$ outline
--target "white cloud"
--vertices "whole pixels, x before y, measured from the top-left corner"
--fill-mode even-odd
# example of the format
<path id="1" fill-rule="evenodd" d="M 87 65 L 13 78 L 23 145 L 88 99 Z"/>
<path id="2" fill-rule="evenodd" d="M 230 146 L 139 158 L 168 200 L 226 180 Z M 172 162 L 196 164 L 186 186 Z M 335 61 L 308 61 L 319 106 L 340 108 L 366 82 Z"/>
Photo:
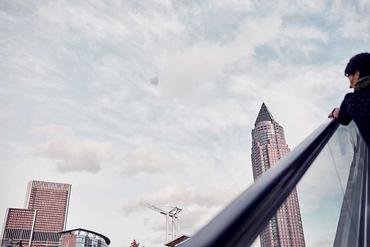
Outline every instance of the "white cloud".
<path id="1" fill-rule="evenodd" d="M 365 41 L 369 39 L 370 23 L 370 18 L 367 11 L 370 7 L 370 3 L 367 1 L 361 1 L 349 2 L 338 0 L 333 2 L 334 3 L 331 9 L 331 14 L 330 18 L 335 22 L 338 22 L 339 34 L 346 38 L 358 40 L 359 39 Z"/>
<path id="2" fill-rule="evenodd" d="M 142 148 L 126 154 L 122 157 L 123 169 L 123 175 L 133 175 L 142 173 L 149 174 L 156 174 L 154 173 L 163 174 L 168 173 L 169 170 L 174 169 L 179 166 L 179 161 L 175 159 L 170 156 L 171 154 L 165 151 L 158 149 L 146 149 Z"/>
<path id="3" fill-rule="evenodd" d="M 370 18 L 365 16 L 359 15 L 356 12 L 352 11 L 346 11 L 346 14 L 343 15 L 343 24 L 340 29 L 343 36 L 347 38 L 368 40 L 370 37 Z M 369 4 L 368 9 L 370 6 Z"/>
<path id="4" fill-rule="evenodd" d="M 0 38 L 1 105 L 0 113 L 2 138 L 0 145 L 7 158 L 1 168 L 1 182 L 22 184 L 35 174 L 43 179 L 67 180 L 75 186 L 74 192 L 84 186 L 88 196 L 81 193 L 70 203 L 76 208 L 96 204 L 96 194 L 105 201 L 104 216 L 91 219 L 91 225 L 109 232 L 113 247 L 128 245 L 134 235 L 157 247 L 164 234 L 152 227 L 163 222 L 146 215 L 144 210 L 137 211 L 139 202 L 148 202 L 161 206 L 179 205 L 185 209 L 181 214 L 183 228 L 190 232 L 203 224 L 252 181 L 250 158 L 250 132 L 262 101 L 266 102 L 273 115 L 283 125 L 291 148 L 298 143 L 324 120 L 328 111 L 339 103 L 347 88 L 347 82 L 343 76 L 343 67 L 354 49 L 368 49 L 368 1 L 359 1 L 355 3 L 320 1 L 203 1 L 193 2 L 157 0 L 143 3 L 138 1 L 80 2 L 35 3 L 27 1 L 8 1 L 0 6 Z M 72 214 L 71 222 L 85 223 L 89 215 Z M 150 79 L 158 76 L 158 85 L 154 86 Z M 0 202 L 2 208 L 10 206 L 8 200 Z M 45 173 L 33 171 L 41 167 L 46 168 Z M 352 37 L 347 29 L 357 31 Z M 142 215 L 151 220 L 139 220 Z M 56 168 L 50 171 L 50 165 Z"/>
<path id="5" fill-rule="evenodd" d="M 37 127 L 31 129 L 30 134 L 36 137 L 43 138 L 60 138 L 73 135 L 72 134 L 71 131 L 68 127 L 61 125 L 53 124 L 45 126 Z"/>
<path id="6" fill-rule="evenodd" d="M 297 59 L 297 57 L 302 57 L 304 61 L 304 59 L 311 58 L 311 55 L 317 53 L 319 47 L 317 43 L 327 43 L 329 39 L 329 34 L 325 31 L 321 29 L 321 27 L 305 25 L 293 23 L 289 23 L 284 24 L 279 33 L 274 40 L 275 41 L 269 43 L 269 45 L 279 58 L 281 62 L 288 61 L 287 64 L 292 63 L 288 60 L 292 60 Z"/>
<path id="7" fill-rule="evenodd" d="M 59 1 L 58 3 L 38 5 L 37 14 L 40 19 L 39 22 L 47 21 L 48 25 L 52 25 L 58 33 L 55 32 L 56 35 L 66 35 L 71 34 L 74 39 L 69 41 L 74 42 L 82 41 L 83 37 L 85 42 L 94 41 L 104 41 L 117 42 L 125 40 L 130 30 L 118 17 L 110 13 L 103 10 L 111 7 L 118 8 L 113 10 L 118 11 L 120 6 L 109 6 L 109 3 L 100 3 L 96 2 L 86 3 L 78 3 L 70 4 L 65 1 Z M 63 36 L 64 40 L 69 37 Z"/>
<path id="8" fill-rule="evenodd" d="M 224 43 L 218 43 L 207 41 L 202 41 L 185 48 L 179 47 L 177 51 L 170 51 L 157 59 L 157 66 L 159 70 L 160 89 L 165 93 L 174 94 L 177 96 L 190 94 L 202 89 L 210 81 L 214 80 L 221 75 L 229 67 L 242 60 L 250 60 L 256 48 L 272 40 L 279 32 L 281 21 L 277 16 L 270 17 L 255 18 L 247 18 L 240 28 L 235 37 Z"/>
<path id="9" fill-rule="evenodd" d="M 110 145 L 110 144 L 87 139 L 85 138 L 77 138 L 76 136 L 69 134 L 69 131 L 64 126 L 45 126 L 47 127 L 35 129 L 32 134 L 38 133 L 42 135 L 46 133 L 50 134 L 53 136 L 47 141 L 36 146 L 33 152 L 53 161 L 55 164 L 58 171 L 63 173 L 77 171 L 82 171 L 95 173 L 101 170 L 102 161 L 106 158 Z M 59 130 L 64 131 L 64 135 L 60 132 L 53 133 Z"/>
<path id="10" fill-rule="evenodd" d="M 9 119 L 14 117 L 15 112 L 11 109 L 3 107 L 1 107 L 0 110 L 0 121 L 8 121 Z"/>
<path id="11" fill-rule="evenodd" d="M 217 10 L 217 8 L 235 11 L 244 11 L 253 9 L 254 2 L 249 0 L 244 0 L 246 1 L 240 0 L 231 0 L 227 2 L 226 2 L 222 0 L 214 0 L 209 2 L 212 4 Z"/>
<path id="12" fill-rule="evenodd" d="M 292 1 L 293 4 L 297 12 L 314 13 L 320 13 L 325 10 L 329 2 L 330 1 L 324 0 L 305 0 L 301 1 Z"/>

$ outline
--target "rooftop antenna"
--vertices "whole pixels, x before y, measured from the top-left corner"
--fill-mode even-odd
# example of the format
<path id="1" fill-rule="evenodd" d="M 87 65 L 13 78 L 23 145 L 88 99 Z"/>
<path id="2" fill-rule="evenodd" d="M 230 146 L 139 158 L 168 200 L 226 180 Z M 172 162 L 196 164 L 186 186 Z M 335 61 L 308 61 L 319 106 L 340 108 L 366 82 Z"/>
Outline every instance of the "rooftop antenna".
<path id="1" fill-rule="evenodd" d="M 164 210 L 156 206 L 152 205 L 148 203 L 144 203 L 143 205 L 148 208 L 158 212 L 163 215 L 165 215 L 166 219 L 165 240 L 167 244 L 170 236 L 171 236 L 171 240 L 173 240 L 177 237 L 177 233 L 179 230 L 179 218 L 178 214 L 182 211 L 182 209 L 176 206 L 177 207 L 173 207 L 168 211 Z"/>

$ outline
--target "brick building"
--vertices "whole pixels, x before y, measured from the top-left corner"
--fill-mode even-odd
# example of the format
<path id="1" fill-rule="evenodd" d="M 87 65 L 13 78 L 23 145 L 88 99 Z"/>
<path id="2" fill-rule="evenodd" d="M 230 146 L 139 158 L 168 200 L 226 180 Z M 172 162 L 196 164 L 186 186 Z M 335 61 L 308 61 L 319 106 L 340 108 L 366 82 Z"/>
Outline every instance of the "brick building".
<path id="1" fill-rule="evenodd" d="M 67 184 L 38 181 L 31 181 L 28 185 L 25 203 L 25 209 L 11 208 L 7 209 L 5 220 L 1 237 L 1 246 L 4 247 L 17 245 L 28 246 L 31 240 L 31 246 L 57 246 L 60 238 L 60 232 L 64 231 L 65 229 L 68 212 L 69 201 L 71 190 L 71 185 Z"/>

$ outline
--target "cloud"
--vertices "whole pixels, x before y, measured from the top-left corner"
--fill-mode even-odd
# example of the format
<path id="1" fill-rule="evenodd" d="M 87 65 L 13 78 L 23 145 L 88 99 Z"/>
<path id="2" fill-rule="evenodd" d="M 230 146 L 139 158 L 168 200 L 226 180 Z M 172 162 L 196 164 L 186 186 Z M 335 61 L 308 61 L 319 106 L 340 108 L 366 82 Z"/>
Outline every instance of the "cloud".
<path id="1" fill-rule="evenodd" d="M 344 15 L 343 16 L 343 24 L 340 29 L 341 30 L 341 34 L 346 38 L 355 39 L 359 39 L 368 40 L 370 36 L 369 32 L 370 30 L 370 19 L 369 17 L 367 18 L 358 14 L 358 13 L 350 11 L 346 11 Z M 370 5 L 366 7 L 369 9 Z M 356 35 L 353 34 L 355 33 Z"/>
<path id="2" fill-rule="evenodd" d="M 109 143 L 100 142 L 83 138 L 79 138 L 70 133 L 68 129 L 62 126 L 54 126 L 52 125 L 35 129 L 31 132 L 34 134 L 43 134 L 47 133 L 52 135 L 48 140 L 36 146 L 33 152 L 55 162 L 57 171 L 64 173 L 76 171 L 81 171 L 95 173 L 101 170 L 101 166 L 103 161 L 107 156 L 108 151 L 110 147 Z M 53 132 L 57 130 L 62 130 L 62 132 Z"/>
<path id="3" fill-rule="evenodd" d="M 188 47 L 180 47 L 176 50 L 171 50 L 157 58 L 156 62 L 159 72 L 159 79 L 161 83 L 158 88 L 166 94 L 175 94 L 176 96 L 187 95 L 196 91 L 204 89 L 208 82 L 223 74 L 224 71 L 236 63 L 242 60 L 248 60 L 254 54 L 255 48 L 272 40 L 279 32 L 281 21 L 278 17 L 273 16 L 260 18 L 261 17 L 248 18 L 241 26 L 238 31 L 236 36 L 225 42 L 214 42 L 202 40 Z"/>
<path id="4" fill-rule="evenodd" d="M 64 136 L 70 136 L 72 135 L 71 131 L 68 127 L 61 125 L 53 124 L 48 125 L 39 127 L 32 128 L 30 131 L 30 134 L 36 137 L 47 138 L 53 138 L 58 137 L 56 138 L 61 138 Z"/>
<path id="5" fill-rule="evenodd" d="M 130 29 L 115 15 L 104 11 L 104 9 L 112 7 L 116 10 L 120 9 L 120 6 L 114 6 L 114 3 L 97 3 L 99 2 L 69 4 L 65 1 L 61 1 L 55 4 L 47 4 L 39 5 L 37 8 L 37 16 L 40 21 L 47 21 L 48 25 L 52 25 L 58 33 L 59 35 L 63 35 L 77 33 L 80 35 L 73 35 L 74 39 L 70 41 L 83 41 L 78 39 L 84 38 L 83 42 L 97 41 L 104 42 L 102 41 L 119 42 L 126 39 Z M 68 38 L 65 35 L 64 38 Z"/>
<path id="6" fill-rule="evenodd" d="M 103 184 L 116 193 L 102 193 L 110 204 L 105 205 L 106 216 L 111 216 L 116 209 L 122 206 L 121 214 L 122 220 L 112 221 L 110 229 L 114 246 L 119 246 L 136 224 L 140 236 L 158 237 L 162 219 L 147 221 L 147 232 L 139 219 L 144 210 L 139 203 L 147 202 L 160 206 L 180 206 L 184 209 L 181 215 L 183 229 L 190 232 L 204 224 L 221 208 L 252 181 L 250 158 L 250 132 L 262 101 L 266 102 L 273 115 L 284 127 L 289 144 L 292 148 L 322 122 L 331 108 L 339 103 L 347 87 L 342 68 L 352 50 L 368 47 L 368 1 L 363 0 L 352 3 L 341 1 L 221 1 L 149 1 L 72 2 L 63 0 L 56 3 L 35 3 L 31 1 L 6 1 L 0 10 L 1 37 L 0 44 L 2 84 L 1 98 L 6 107 L 0 110 L 0 120 L 4 120 L 2 147 L 9 158 L 19 157 L 33 148 L 28 164 L 35 165 L 42 157 L 45 165 L 51 164 L 59 173 L 49 173 L 51 178 L 70 178 L 73 183 L 91 187 L 90 173 L 99 173 L 109 182 Z M 26 169 L 19 169 L 24 178 L 33 173 Z M 72 217 L 72 221 L 79 222 L 79 216 Z M 20 182 L 22 176 L 11 176 Z M 93 200 L 82 195 L 80 200 Z M 14 161 L 16 170 L 21 161 Z M 7 175 L 11 169 L 3 166 Z M 120 229 L 130 229 L 124 235 Z M 104 226 L 104 221 L 93 223 Z M 323 179 L 318 174 L 315 181 Z M 348 30 L 355 30 L 353 37 Z M 31 135 L 26 134 L 32 128 Z M 10 182 L 4 177 L 4 183 Z M 62 125 L 51 125 L 56 122 Z"/>
<path id="7" fill-rule="evenodd" d="M 311 54 L 317 51 L 319 46 L 318 47 L 317 42 L 327 43 L 329 39 L 329 35 L 318 27 L 314 26 L 305 26 L 293 24 L 287 24 L 282 30 L 278 38 L 277 39 L 276 44 L 272 44 L 272 46 L 279 55 L 281 59 L 287 59 L 289 56 L 289 51 L 290 53 L 303 55 L 307 58 L 309 58 Z"/>
<path id="8" fill-rule="evenodd" d="M 9 121 L 12 118 L 14 118 L 15 112 L 15 111 L 9 108 L 1 107 L 0 110 L 0 121 L 5 122 L 5 121 Z"/>
<path id="9" fill-rule="evenodd" d="M 149 174 L 164 173 L 168 170 L 174 169 L 174 167 L 178 167 L 180 162 L 172 157 L 170 153 L 161 150 L 157 148 L 140 148 L 142 149 L 137 149 L 124 155 L 121 161 L 123 164 L 123 175 L 134 175 L 142 173 Z"/>
<path id="10" fill-rule="evenodd" d="M 330 17 L 334 22 L 338 22 L 339 30 L 339 34 L 348 39 L 359 39 L 365 41 L 369 39 L 370 23 L 370 18 L 367 11 L 370 7 L 370 3 L 367 1 L 358 1 L 354 2 L 338 1 L 334 1 L 334 2 L 330 11 L 331 14 Z"/>
<path id="11" fill-rule="evenodd" d="M 215 0 L 211 2 L 215 9 L 231 11 L 232 12 L 243 12 L 247 10 L 252 10 L 254 7 L 254 1 L 246 0 L 231 0 L 227 2 L 226 2 L 222 0 Z"/>
<path id="12" fill-rule="evenodd" d="M 190 187 L 168 187 L 162 189 L 156 193 L 147 195 L 143 197 L 143 200 L 159 205 L 165 205 L 172 201 L 181 205 L 196 205 L 208 207 L 216 207 L 225 203 L 225 199 L 230 197 L 227 192 L 231 192 L 230 189 L 222 188 L 215 187 L 211 188 L 204 188 L 204 191 L 199 191 L 194 188 Z"/>

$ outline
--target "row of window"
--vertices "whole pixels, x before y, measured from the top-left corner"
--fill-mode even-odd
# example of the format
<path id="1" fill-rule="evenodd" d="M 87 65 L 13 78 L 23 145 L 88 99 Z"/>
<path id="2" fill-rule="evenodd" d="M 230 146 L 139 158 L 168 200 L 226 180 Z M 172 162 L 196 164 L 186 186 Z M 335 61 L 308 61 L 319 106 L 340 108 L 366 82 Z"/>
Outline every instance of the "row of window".
<path id="1" fill-rule="evenodd" d="M 6 229 L 4 235 L 4 239 L 13 240 L 27 240 L 30 238 L 31 230 L 19 229 Z M 58 242 L 60 238 L 60 233 L 52 232 L 34 232 L 33 235 L 33 241 L 43 241 Z"/>

